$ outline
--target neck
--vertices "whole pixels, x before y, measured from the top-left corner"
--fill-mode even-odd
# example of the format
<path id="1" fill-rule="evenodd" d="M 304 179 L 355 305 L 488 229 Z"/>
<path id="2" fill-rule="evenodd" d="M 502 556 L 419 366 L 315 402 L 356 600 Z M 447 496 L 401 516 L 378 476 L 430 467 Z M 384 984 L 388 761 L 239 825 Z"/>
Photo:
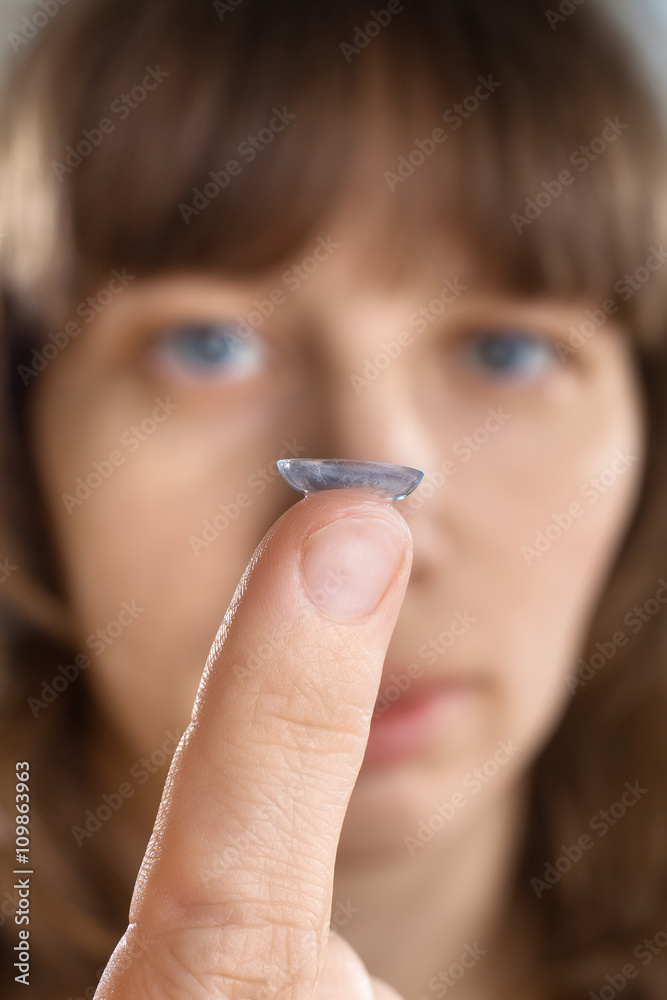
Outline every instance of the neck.
<path id="1" fill-rule="evenodd" d="M 340 858 L 336 867 L 331 926 L 342 934 L 358 952 L 372 974 L 388 981 L 407 1000 L 433 1000 L 446 994 L 455 984 L 457 1000 L 499 1000 L 507 994 L 521 1000 L 528 966 L 526 940 L 516 921 L 507 921 L 508 900 L 524 824 L 524 790 L 519 788 L 515 794 L 484 804 L 484 810 L 461 814 L 458 828 L 450 827 L 411 857 L 402 845 L 395 853 L 374 857 Z"/>

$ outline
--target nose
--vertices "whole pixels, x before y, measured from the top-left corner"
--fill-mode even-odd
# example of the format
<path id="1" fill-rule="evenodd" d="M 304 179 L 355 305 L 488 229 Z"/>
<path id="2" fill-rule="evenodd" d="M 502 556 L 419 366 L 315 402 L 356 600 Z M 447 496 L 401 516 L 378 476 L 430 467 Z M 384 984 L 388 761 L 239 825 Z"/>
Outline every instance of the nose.
<path id="1" fill-rule="evenodd" d="M 439 467 L 443 458 L 442 428 L 434 424 L 433 410 L 419 374 L 424 362 L 419 342 L 403 343 L 400 350 L 395 349 L 411 308 L 395 308 L 392 303 L 360 303 L 351 297 L 328 304 L 326 326 L 319 327 L 319 336 L 310 337 L 304 351 L 305 360 L 293 430 L 303 447 L 298 458 L 334 458 L 406 465 L 428 473 Z M 407 519 L 413 536 L 414 552 L 410 592 L 430 587 L 442 568 L 451 539 L 447 498 L 444 493 L 425 504 L 412 505 L 408 502 L 419 494 L 420 486 L 410 498 L 397 502 L 397 508 Z M 284 503 L 294 503 L 293 495 L 285 496 Z"/>
<path id="2" fill-rule="evenodd" d="M 369 359 L 357 356 L 354 362 L 348 356 L 329 363 L 317 381 L 314 404 L 318 414 L 311 435 L 305 435 L 312 456 L 393 463 L 415 467 L 424 471 L 433 467 L 437 459 L 437 445 L 420 401 L 419 386 L 416 382 L 415 369 L 406 359 L 396 358 L 384 369 L 376 369 L 376 377 L 361 379 L 356 372 L 371 371 L 367 364 Z"/>
<path id="3" fill-rule="evenodd" d="M 349 363 L 328 363 L 313 393 L 313 422 L 303 438 L 308 448 L 303 457 L 336 458 L 407 465 L 425 472 L 436 467 L 438 441 L 420 403 L 420 391 L 410 364 L 400 365 L 398 359 L 366 386 L 354 385 L 350 377 Z M 423 506 L 416 511 L 405 501 L 397 501 L 397 508 L 407 519 L 412 533 L 414 551 L 410 590 L 427 585 L 438 569 L 436 554 L 442 551 L 443 540 L 436 505 Z"/>

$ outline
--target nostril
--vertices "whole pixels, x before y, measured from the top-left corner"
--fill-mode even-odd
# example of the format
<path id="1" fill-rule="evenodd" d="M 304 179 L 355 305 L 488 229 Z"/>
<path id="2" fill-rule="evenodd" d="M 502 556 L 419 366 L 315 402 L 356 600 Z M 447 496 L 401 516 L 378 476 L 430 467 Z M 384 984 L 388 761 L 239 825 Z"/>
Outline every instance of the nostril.
<path id="1" fill-rule="evenodd" d="M 305 494 L 320 492 L 325 490 L 358 488 L 368 490 L 392 501 L 403 499 L 413 492 L 419 484 L 424 473 L 414 468 L 386 463 L 378 463 L 337 459 L 282 459 L 277 462 L 278 469 L 286 482 L 296 490 Z"/>

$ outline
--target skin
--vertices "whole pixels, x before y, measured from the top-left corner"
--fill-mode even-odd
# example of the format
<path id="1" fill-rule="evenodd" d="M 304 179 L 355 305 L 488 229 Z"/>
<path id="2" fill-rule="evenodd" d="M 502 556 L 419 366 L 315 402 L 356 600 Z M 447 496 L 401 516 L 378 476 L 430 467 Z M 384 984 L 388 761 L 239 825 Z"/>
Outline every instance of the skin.
<path id="1" fill-rule="evenodd" d="M 281 273 L 311 250 L 248 282 L 188 273 L 132 282 L 41 375 L 35 387 L 33 431 L 39 469 L 71 596 L 72 625 L 93 662 L 86 678 L 135 759 L 155 751 L 169 730 L 185 731 L 211 642 L 229 603 L 222 645 L 211 656 L 190 729 L 174 760 L 154 837 L 135 892 L 128 971 L 110 969 L 97 996 L 169 995 L 167 962 L 176 953 L 181 984 L 197 973 L 209 996 L 224 996 L 237 976 L 300 984 L 280 996 L 370 997 L 367 969 L 407 997 L 432 996 L 427 981 L 457 960 L 466 944 L 478 941 L 488 953 L 456 986 L 459 1000 L 531 995 L 528 928 L 520 943 L 501 947 L 502 906 L 521 834 L 527 773 L 570 703 L 567 681 L 637 497 L 644 457 L 640 398 L 626 342 L 611 320 L 564 364 L 554 357 L 531 377 L 507 378 L 481 370 L 466 353 L 477 331 L 520 326 L 552 346 L 596 303 L 528 302 L 493 294 L 456 246 L 431 245 L 422 265 L 388 285 L 370 270 L 383 206 L 362 226 L 352 202 L 326 229 L 341 246 L 260 327 L 265 358 L 244 375 L 201 377 L 150 347 L 171 322 L 244 317 L 281 282 Z M 300 582 L 297 554 L 312 526 L 361 513 L 389 522 L 406 554 L 377 612 L 350 624 L 314 610 Z M 287 441 L 303 457 L 343 457 L 413 465 L 431 474 L 453 459 L 457 469 L 422 501 L 417 494 L 393 505 L 353 491 L 300 500 L 274 473 Z M 420 750 L 384 765 L 362 760 L 374 699 L 412 662 L 422 669 L 418 684 L 457 678 L 432 737 Z M 409 314 L 438 295 L 445 275 L 468 288 L 372 381 L 357 392 L 350 378 L 409 326 Z M 279 876 L 286 851 L 295 864 L 290 884 L 309 918 L 267 883 L 252 851 L 202 890 L 200 874 L 247 828 L 260 832 L 261 858 Z M 120 446 L 126 458 L 85 501 L 68 512 L 62 497 Z M 425 844 L 405 846 L 440 803 L 468 788 L 465 804 Z M 85 643 L 134 599 L 143 610 L 99 656 Z M 303 783 L 313 795 L 280 822 L 257 819 L 260 772 L 274 803 L 292 803 Z M 529 561 L 521 552 L 575 501 L 583 510 L 543 554 Z M 251 500 L 219 535 L 195 553 L 190 539 L 243 492 Z M 167 398 L 176 408 L 132 454 L 118 442 Z M 612 486 L 590 503 L 580 493 L 590 479 L 611 466 L 619 449 L 632 457 Z M 474 795 L 464 777 L 493 760 L 501 740 L 518 749 Z M 433 660 L 418 651 L 449 627 L 457 612 L 475 621 Z M 490 409 L 508 416 L 465 461 L 461 441 L 485 424 Z M 337 926 L 355 951 L 336 936 L 326 948 L 330 900 L 355 910 Z M 159 788 L 132 805 L 145 839 L 157 806 Z M 233 669 L 268 640 L 275 650 L 240 682 Z M 157 942 L 145 951 L 131 944 L 141 931 Z M 216 948 L 224 956 L 215 969 L 200 964 Z M 259 986 L 245 983 L 243 996 L 263 996 Z M 396 995 L 375 983 L 376 997 Z M 266 469 L 264 490 L 252 477 Z M 290 710 L 273 715 L 276 699 Z M 266 920 L 274 928 L 267 953 Z M 235 926 L 218 936 L 216 923 Z M 322 972 L 314 995 L 314 967 Z"/>

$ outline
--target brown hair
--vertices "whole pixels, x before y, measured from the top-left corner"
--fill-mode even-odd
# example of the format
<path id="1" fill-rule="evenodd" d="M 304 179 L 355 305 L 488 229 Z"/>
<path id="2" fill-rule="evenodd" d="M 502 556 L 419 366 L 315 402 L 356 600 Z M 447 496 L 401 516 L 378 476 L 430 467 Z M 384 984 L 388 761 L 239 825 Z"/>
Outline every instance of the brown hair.
<path id="1" fill-rule="evenodd" d="M 645 391 L 649 447 L 643 492 L 581 654 L 586 663 L 660 586 L 667 540 L 665 497 L 667 268 L 657 271 L 638 293 L 621 297 L 613 286 L 637 269 L 667 235 L 667 182 L 660 120 L 617 37 L 591 2 L 553 23 L 538 0 L 411 0 L 371 33 L 363 28 L 372 18 L 366 3 L 253 0 L 232 4 L 179 0 L 71 0 L 20 52 L 3 113 L 2 275 L 3 431 L 0 454 L 6 477 L 1 532 L 12 570 L 2 586 L 2 795 L 13 816 L 13 761 L 31 761 L 34 848 L 41 872 L 32 943 L 34 996 L 89 988 L 123 931 L 134 874 L 118 825 L 76 847 L 69 829 L 103 790 L 91 758 L 92 734 L 104 724 L 90 697 L 83 666 L 46 712 L 35 713 L 30 702 L 81 653 L 67 625 L 67 598 L 32 459 L 28 416 L 37 355 L 85 294 L 115 267 L 142 276 L 181 268 L 244 274 L 285 259 L 319 231 L 337 199 L 343 199 L 357 158 L 372 142 L 373 82 L 380 80 L 388 172 L 414 147 L 416 122 L 442 123 L 443 112 L 473 93 L 481 77 L 499 84 L 425 166 L 418 182 L 396 183 L 388 233 L 378 234 L 378 262 L 400 268 L 415 260 L 425 231 L 454 233 L 471 250 L 485 283 L 527 296 L 544 294 L 602 303 L 614 296 L 632 344 Z M 658 614 L 575 690 L 563 720 L 533 768 L 530 814 L 513 904 L 529 913 L 541 937 L 541 974 L 549 996 L 571 1000 L 597 992 L 626 961 L 640 968 L 632 996 L 658 1000 L 666 974 L 664 956 L 642 966 L 633 951 L 667 926 L 667 829 L 665 664 L 667 619 Z M 648 788 L 644 804 L 538 898 L 533 881 L 588 829 L 592 817 L 617 799 L 626 781 Z M 628 125 L 627 132 L 548 203 L 537 197 L 603 129 L 607 118 Z M 248 135 L 258 132 L 277 111 L 296 116 L 273 143 L 222 188 L 221 174 Z M 149 72 L 168 74 L 128 116 L 109 109 Z M 12 967 L 10 919 L 0 931 L 0 961 Z"/>

